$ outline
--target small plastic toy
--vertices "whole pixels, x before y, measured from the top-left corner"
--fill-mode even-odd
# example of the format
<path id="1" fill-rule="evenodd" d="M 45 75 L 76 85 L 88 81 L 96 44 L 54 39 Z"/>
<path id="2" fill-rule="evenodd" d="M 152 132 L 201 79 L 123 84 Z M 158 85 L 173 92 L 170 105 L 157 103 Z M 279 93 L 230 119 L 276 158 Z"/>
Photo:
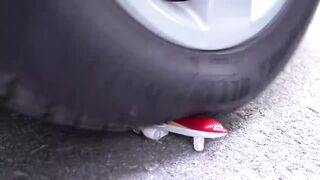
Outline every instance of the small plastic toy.
<path id="1" fill-rule="evenodd" d="M 159 140 L 163 137 L 169 134 L 169 132 L 187 136 L 193 137 L 194 150 L 199 151 L 203 151 L 204 147 L 204 139 L 207 138 L 212 138 L 210 139 L 221 137 L 227 135 L 227 130 L 217 121 L 211 118 L 200 116 L 195 117 L 191 117 L 179 119 L 180 120 L 171 121 L 165 124 L 148 127 L 143 127 L 138 130 L 133 130 L 137 133 L 141 132 L 148 138 L 154 140 Z"/>

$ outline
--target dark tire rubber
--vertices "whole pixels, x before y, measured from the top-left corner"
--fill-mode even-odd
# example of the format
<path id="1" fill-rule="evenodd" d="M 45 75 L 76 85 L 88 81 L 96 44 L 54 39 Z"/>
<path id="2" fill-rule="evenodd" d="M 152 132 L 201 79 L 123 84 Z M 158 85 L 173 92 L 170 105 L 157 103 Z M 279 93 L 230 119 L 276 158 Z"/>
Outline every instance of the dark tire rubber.
<path id="1" fill-rule="evenodd" d="M 105 129 L 117 130 L 142 125 L 159 123 L 194 114 L 228 112 L 248 102 L 266 87 L 284 67 L 300 40 L 316 8 L 318 0 L 290 0 L 277 17 L 262 31 L 255 37 L 236 47 L 218 51 L 200 51 L 177 46 L 157 36 L 143 27 L 122 10 L 114 0 L 5 0 L 0 2 L 0 90 L 1 104 L 21 113 L 28 114 L 53 123 L 81 128 L 98 130 Z"/>

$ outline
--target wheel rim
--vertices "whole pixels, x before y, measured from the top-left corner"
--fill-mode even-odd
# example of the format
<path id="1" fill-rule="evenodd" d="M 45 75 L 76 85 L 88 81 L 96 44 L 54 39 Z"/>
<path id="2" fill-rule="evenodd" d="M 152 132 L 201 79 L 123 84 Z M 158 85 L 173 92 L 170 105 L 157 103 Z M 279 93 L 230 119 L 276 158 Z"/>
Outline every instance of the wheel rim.
<path id="1" fill-rule="evenodd" d="M 182 46 L 195 49 L 206 50 L 218 50 L 233 47 L 253 37 L 269 24 L 282 8 L 286 4 L 287 0 L 116 0 L 130 15 L 148 29 L 165 39 Z"/>

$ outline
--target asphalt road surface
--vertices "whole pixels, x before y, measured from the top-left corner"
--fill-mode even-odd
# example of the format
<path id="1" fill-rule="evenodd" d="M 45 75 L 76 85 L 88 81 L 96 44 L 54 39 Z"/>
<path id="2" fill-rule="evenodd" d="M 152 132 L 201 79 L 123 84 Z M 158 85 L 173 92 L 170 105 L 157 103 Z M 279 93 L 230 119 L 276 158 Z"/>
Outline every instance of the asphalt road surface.
<path id="1" fill-rule="evenodd" d="M 221 120 L 230 131 L 229 135 L 221 139 L 206 141 L 205 151 L 201 153 L 194 152 L 192 146 L 192 139 L 176 135 L 171 135 L 158 142 L 152 141 L 131 133 L 101 133 L 97 134 L 71 131 L 33 121 L 23 120 L 28 118 L 4 111 L 0 112 L 0 180 L 19 179 L 46 180 L 55 179 L 59 180 L 128 179 L 257 179 L 261 178 L 276 179 L 320 179 L 320 12 L 318 11 L 313 23 L 296 53 L 290 63 L 276 81 L 259 97 L 246 106 L 235 112 L 220 118 Z"/>

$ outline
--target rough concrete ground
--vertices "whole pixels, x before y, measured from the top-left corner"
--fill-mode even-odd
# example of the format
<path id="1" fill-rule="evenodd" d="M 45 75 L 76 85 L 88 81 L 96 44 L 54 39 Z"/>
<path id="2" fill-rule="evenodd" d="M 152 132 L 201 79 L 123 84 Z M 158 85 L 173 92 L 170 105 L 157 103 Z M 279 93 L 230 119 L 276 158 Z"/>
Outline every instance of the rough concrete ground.
<path id="1" fill-rule="evenodd" d="M 205 151 L 201 153 L 194 152 L 190 138 L 173 135 L 169 136 L 158 142 L 151 141 L 131 133 L 103 133 L 95 134 L 63 131 L 58 128 L 36 122 L 21 121 L 27 117 L 17 116 L 7 112 L 0 112 L 0 179 L 22 179 L 43 180 L 56 179 L 60 180 L 123 179 L 257 179 L 261 178 L 276 179 L 320 179 L 320 33 L 320 12 L 318 11 L 313 23 L 291 62 L 277 80 L 259 97 L 243 108 L 222 118 L 222 122 L 231 130 L 229 135 L 222 139 L 207 141 Z"/>

